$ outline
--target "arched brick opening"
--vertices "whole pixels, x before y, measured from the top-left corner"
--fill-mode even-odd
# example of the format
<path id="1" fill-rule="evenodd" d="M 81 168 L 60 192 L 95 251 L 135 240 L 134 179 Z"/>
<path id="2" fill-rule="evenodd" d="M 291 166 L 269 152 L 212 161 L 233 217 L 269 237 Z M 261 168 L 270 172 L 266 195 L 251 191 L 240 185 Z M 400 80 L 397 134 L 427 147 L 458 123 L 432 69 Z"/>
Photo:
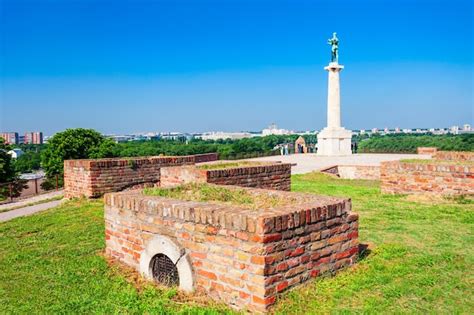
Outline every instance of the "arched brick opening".
<path id="1" fill-rule="evenodd" d="M 144 275 L 146 278 L 155 280 L 166 285 L 177 285 L 181 290 L 189 292 L 194 290 L 194 277 L 191 264 L 185 250 L 169 238 L 161 235 L 157 235 L 150 239 L 141 255 L 140 262 L 140 273 Z"/>

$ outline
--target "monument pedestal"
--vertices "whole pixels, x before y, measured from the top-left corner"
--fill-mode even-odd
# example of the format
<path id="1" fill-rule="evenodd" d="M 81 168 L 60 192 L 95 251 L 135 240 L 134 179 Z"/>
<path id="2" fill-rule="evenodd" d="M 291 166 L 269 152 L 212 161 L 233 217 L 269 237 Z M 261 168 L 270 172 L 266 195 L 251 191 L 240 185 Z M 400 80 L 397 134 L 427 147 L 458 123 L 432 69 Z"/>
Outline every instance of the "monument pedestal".
<path id="1" fill-rule="evenodd" d="M 351 145 L 352 132 L 341 126 L 340 103 L 340 92 L 339 73 L 345 67 L 335 62 L 331 62 L 328 66 L 324 68 L 328 73 L 328 88 L 327 111 L 327 127 L 322 130 L 317 136 L 318 140 L 318 149 L 317 154 L 324 156 L 333 156 L 350 155 L 352 154 Z"/>
<path id="2" fill-rule="evenodd" d="M 317 135 L 318 143 L 318 147 L 317 154 L 323 156 L 337 156 L 350 155 L 352 154 L 351 145 L 352 132 L 341 127 L 333 129 L 326 127 Z"/>

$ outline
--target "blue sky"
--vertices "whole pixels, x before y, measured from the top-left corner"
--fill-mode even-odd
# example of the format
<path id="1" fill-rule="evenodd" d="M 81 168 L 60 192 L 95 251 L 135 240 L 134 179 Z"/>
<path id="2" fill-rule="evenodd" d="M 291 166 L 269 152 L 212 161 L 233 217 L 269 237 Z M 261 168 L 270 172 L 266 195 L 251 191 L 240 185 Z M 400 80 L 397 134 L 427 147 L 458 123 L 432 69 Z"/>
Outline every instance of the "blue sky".
<path id="1" fill-rule="evenodd" d="M 326 42 L 335 30 L 340 38 L 340 62 L 346 66 L 341 75 L 342 118 L 344 127 L 353 129 L 379 127 L 443 127 L 474 122 L 473 75 L 473 3 L 467 0 L 292 1 L 232 1 L 176 1 L 0 0 L 0 129 L 17 131 L 42 130 L 49 134 L 71 127 L 88 127 L 107 133 L 154 131 L 260 130 L 273 121 L 283 128 L 299 130 L 320 129 L 325 125 L 326 111 L 327 73 L 322 69 L 329 61 L 330 49 Z"/>

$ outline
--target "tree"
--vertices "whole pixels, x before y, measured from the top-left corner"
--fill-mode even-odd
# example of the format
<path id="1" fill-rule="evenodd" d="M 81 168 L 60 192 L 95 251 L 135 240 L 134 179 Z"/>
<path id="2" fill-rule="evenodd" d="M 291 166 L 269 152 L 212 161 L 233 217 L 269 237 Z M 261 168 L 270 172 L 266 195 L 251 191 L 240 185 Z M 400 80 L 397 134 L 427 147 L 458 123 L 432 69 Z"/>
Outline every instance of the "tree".
<path id="1" fill-rule="evenodd" d="M 33 151 L 26 151 L 26 152 L 18 157 L 14 162 L 15 170 L 19 173 L 26 173 L 31 172 L 37 170 L 39 170 L 41 166 L 41 158 L 40 154 Z"/>
<path id="2" fill-rule="evenodd" d="M 78 128 L 76 129 L 70 129 L 56 134 L 49 140 L 45 150 L 42 151 L 41 158 L 43 168 L 45 171 L 47 179 L 45 187 L 50 187 L 51 181 L 54 181 L 56 176 L 59 175 L 61 186 L 62 184 L 62 177 L 64 171 L 63 166 L 64 160 L 75 159 L 100 158 L 107 157 L 113 157 L 113 150 L 115 143 L 111 140 L 104 137 L 99 133 L 92 129 L 86 129 Z"/>
<path id="3" fill-rule="evenodd" d="M 9 145 L 5 144 L 4 139 L 0 137 L 0 183 L 5 183 L 13 180 L 16 178 L 16 174 L 11 155 L 7 153 L 11 148 Z"/>
<path id="4" fill-rule="evenodd" d="M 11 155 L 7 153 L 11 148 L 10 146 L 5 144 L 3 139 L 0 138 L 0 184 L 5 183 L 9 183 L 5 185 L 0 185 L 0 200 L 6 199 L 8 197 L 18 197 L 21 193 L 22 190 L 28 187 L 25 180 L 19 180 Z"/>

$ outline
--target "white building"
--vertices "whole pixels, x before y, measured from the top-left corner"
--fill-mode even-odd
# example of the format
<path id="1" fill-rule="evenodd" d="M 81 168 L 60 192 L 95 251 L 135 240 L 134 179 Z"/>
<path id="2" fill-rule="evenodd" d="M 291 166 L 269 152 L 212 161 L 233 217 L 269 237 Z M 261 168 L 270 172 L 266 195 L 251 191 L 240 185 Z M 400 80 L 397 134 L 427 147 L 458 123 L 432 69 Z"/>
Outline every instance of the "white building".
<path id="1" fill-rule="evenodd" d="M 472 131 L 472 128 L 470 124 L 464 124 L 463 129 L 463 131 Z"/>
<path id="2" fill-rule="evenodd" d="M 224 139 L 222 140 L 229 139 L 234 140 L 253 137 L 254 135 L 248 132 L 222 132 L 218 131 L 220 132 L 210 132 L 204 133 L 199 137 L 203 140 L 217 140 Z"/>
<path id="3" fill-rule="evenodd" d="M 459 126 L 453 126 L 450 128 L 450 132 L 453 134 L 458 134 L 459 132 Z"/>
<path id="4" fill-rule="evenodd" d="M 294 134 L 294 132 L 289 130 L 283 129 L 279 129 L 275 123 L 273 123 L 267 128 L 262 130 L 262 136 L 275 135 L 287 135 Z"/>
<path id="5" fill-rule="evenodd" d="M 25 153 L 20 149 L 16 148 L 14 149 L 13 149 L 7 152 L 13 159 L 16 159 Z"/>

